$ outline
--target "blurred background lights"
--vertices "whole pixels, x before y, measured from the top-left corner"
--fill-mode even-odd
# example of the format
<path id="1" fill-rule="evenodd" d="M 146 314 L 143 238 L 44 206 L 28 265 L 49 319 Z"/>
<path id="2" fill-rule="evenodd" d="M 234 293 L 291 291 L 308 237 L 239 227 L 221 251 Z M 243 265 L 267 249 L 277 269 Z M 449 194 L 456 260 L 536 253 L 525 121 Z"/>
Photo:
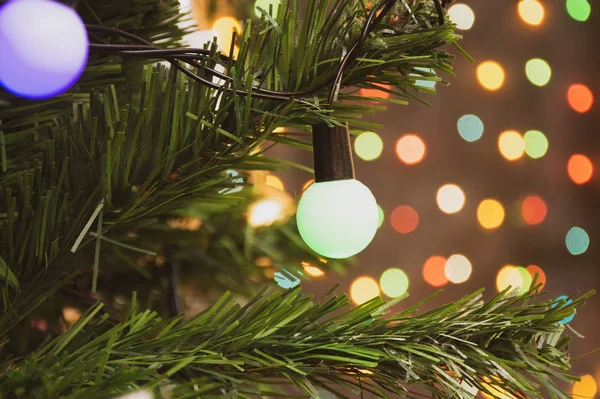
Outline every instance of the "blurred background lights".
<path id="1" fill-rule="evenodd" d="M 383 141 L 377 133 L 371 132 L 363 132 L 355 139 L 354 146 L 356 154 L 362 159 L 366 161 L 371 161 L 377 159 L 381 154 L 383 150 Z"/>
<path id="2" fill-rule="evenodd" d="M 529 225 L 537 225 L 541 223 L 545 220 L 547 213 L 547 207 L 545 201 L 539 196 L 532 195 L 525 197 L 521 205 L 521 215 L 524 221 Z"/>
<path id="3" fill-rule="evenodd" d="M 394 209 L 391 214 L 390 217 L 392 227 L 398 232 L 402 234 L 407 234 L 413 232 L 417 228 L 419 220 L 419 216 L 415 209 L 407 205 L 402 205 Z"/>
<path id="4" fill-rule="evenodd" d="M 504 82 L 505 76 L 504 70 L 497 62 L 491 61 L 486 61 L 479 65 L 477 69 L 477 77 L 480 84 L 486 89 L 491 91 L 495 91 L 501 88 Z"/>
<path id="5" fill-rule="evenodd" d="M 238 38 L 242 31 L 241 25 L 237 19 L 230 17 L 224 17 L 216 20 L 214 23 L 212 28 L 218 38 L 218 42 L 224 53 L 228 54 L 232 44 L 232 35 L 234 31 L 238 33 Z"/>
<path id="6" fill-rule="evenodd" d="M 550 65 L 544 60 L 539 58 L 535 58 L 530 60 L 526 64 L 525 71 L 528 79 L 531 83 L 537 86 L 545 86 L 549 82 L 551 78 L 552 72 Z"/>
<path id="7" fill-rule="evenodd" d="M 504 220 L 505 216 L 505 212 L 504 208 L 501 203 L 495 200 L 491 199 L 486 199 L 481 202 L 478 207 L 477 212 L 477 219 L 481 226 L 486 229 L 493 229 L 497 228 L 501 226 Z"/>
<path id="8" fill-rule="evenodd" d="M 579 227 L 574 227 L 569 230 L 566 236 L 566 246 L 569 252 L 573 255 L 580 255 L 586 252 L 589 246 L 590 242 L 589 236 L 585 230 Z"/>
<path id="9" fill-rule="evenodd" d="M 378 210 L 378 228 L 382 226 L 383 222 L 384 222 L 385 216 L 383 209 L 379 205 L 377 206 Z"/>
<path id="10" fill-rule="evenodd" d="M 409 134 L 400 138 L 397 143 L 396 148 L 396 152 L 400 160 L 404 163 L 408 165 L 413 165 L 418 163 L 422 161 L 425 155 L 426 149 L 425 143 L 423 141 L 419 136 L 413 134 Z"/>
<path id="11" fill-rule="evenodd" d="M 454 184 L 446 184 L 438 190 L 436 199 L 439 208 L 445 213 L 449 214 L 453 214 L 459 212 L 463 207 L 465 203 L 465 194 L 461 188 Z"/>
<path id="12" fill-rule="evenodd" d="M 597 392 L 597 384 L 593 376 L 588 374 L 581 376 L 580 381 L 574 383 L 572 388 L 573 398 L 578 398 L 583 399 L 587 398 L 592 399 L 594 398 Z"/>
<path id="13" fill-rule="evenodd" d="M 422 270 L 422 274 L 425 281 L 430 285 L 434 287 L 440 287 L 446 285 L 449 281 L 445 273 L 445 267 L 447 260 L 445 257 L 435 255 L 428 258 L 425 262 Z"/>
<path id="14" fill-rule="evenodd" d="M 393 298 L 398 297 L 404 295 L 408 291 L 409 283 L 409 279 L 407 275 L 403 270 L 396 268 L 390 268 L 385 271 L 381 276 L 380 281 L 381 291 L 386 295 Z"/>
<path id="15" fill-rule="evenodd" d="M 368 301 L 375 297 L 379 296 L 380 292 L 379 287 L 376 281 L 370 277 L 364 276 L 356 279 L 352 284 L 350 290 L 350 296 L 353 301 L 358 305 L 359 305 Z"/>
<path id="16" fill-rule="evenodd" d="M 546 281 L 546 275 L 542 268 L 536 265 L 531 265 L 526 268 L 526 269 L 529 273 L 532 279 L 532 285 L 535 278 L 535 284 L 540 286 L 539 288 L 540 292 L 545 287 Z"/>
<path id="17" fill-rule="evenodd" d="M 573 84 L 568 88 L 567 96 L 568 102 L 572 109 L 579 113 L 584 113 L 590 110 L 593 104 L 594 98 L 592 91 L 585 85 L 581 84 Z"/>
<path id="18" fill-rule="evenodd" d="M 321 277 L 325 275 L 325 273 L 319 268 L 310 264 L 311 263 L 306 262 L 302 262 L 302 265 L 305 272 L 309 275 L 313 277 Z"/>
<path id="19" fill-rule="evenodd" d="M 518 132 L 509 130 L 504 132 L 499 136 L 498 143 L 498 147 L 502 156 L 506 159 L 510 161 L 514 161 L 522 157 L 525 151 L 525 142 L 523 137 Z"/>
<path id="20" fill-rule="evenodd" d="M 283 201 L 277 198 L 269 198 L 260 200 L 250 205 L 248 209 L 248 222 L 250 226 L 255 227 L 268 226 L 281 219 L 284 214 L 285 209 L 285 205 Z"/>
<path id="21" fill-rule="evenodd" d="M 445 265 L 445 275 L 448 280 L 454 284 L 458 284 L 466 282 L 469 278 L 471 274 L 472 270 L 472 266 L 469 260 L 463 255 L 456 254 L 449 257 Z"/>
<path id="22" fill-rule="evenodd" d="M 525 23 L 533 26 L 537 26 L 541 24 L 544 20 L 545 12 L 543 5 L 537 0 L 521 0 L 518 5 L 518 13 L 521 18 Z"/>
<path id="23" fill-rule="evenodd" d="M 525 151 L 527 155 L 534 159 L 538 159 L 544 156 L 548 149 L 549 145 L 548 140 L 545 135 L 541 132 L 536 130 L 530 130 L 525 133 L 524 137 L 525 147 Z"/>
<path id="24" fill-rule="evenodd" d="M 566 8 L 568 13 L 570 17 L 577 21 L 582 22 L 587 21 L 591 13 L 591 7 L 590 3 L 586 0 L 566 0 Z"/>
<path id="25" fill-rule="evenodd" d="M 482 121 L 477 115 L 468 114 L 460 117 L 457 124 L 458 130 L 460 135 L 465 141 L 469 142 L 473 142 L 478 140 L 482 137 L 484 130 L 484 125 Z"/>
<path id="26" fill-rule="evenodd" d="M 383 90 L 381 90 L 373 88 L 362 88 L 359 90 L 359 94 L 363 97 L 374 97 L 378 98 L 387 99 L 390 97 L 390 93 Z M 388 90 L 392 88 L 388 85 L 380 85 L 380 87 L 388 89 Z"/>
<path id="27" fill-rule="evenodd" d="M 496 285 L 498 292 L 502 292 L 509 287 L 513 290 L 518 290 L 519 295 L 525 294 L 530 288 L 532 281 L 531 274 L 524 268 L 511 265 L 506 265 L 498 273 L 496 279 Z"/>
<path id="28" fill-rule="evenodd" d="M 586 183 L 590 181 L 592 177 L 594 168 L 592 163 L 590 159 L 586 156 L 581 154 L 575 154 L 570 157 L 567 166 L 567 171 L 570 178 L 573 182 L 580 185 Z"/>
<path id="29" fill-rule="evenodd" d="M 448 14 L 451 21 L 456 24 L 457 29 L 463 30 L 467 30 L 471 29 L 474 23 L 475 19 L 475 15 L 472 9 L 468 5 L 458 3 L 460 4 L 455 4 L 448 9 Z"/>
<path id="30" fill-rule="evenodd" d="M 562 308 L 573 303 L 571 302 L 574 302 L 565 295 L 563 295 L 556 298 L 555 302 L 551 307 L 551 308 L 555 308 L 559 304 L 557 303 L 562 302 L 561 308 Z M 577 312 L 575 309 L 574 312 L 570 315 L 559 321 L 558 324 L 566 324 L 572 321 L 574 318 Z"/>
<path id="31" fill-rule="evenodd" d="M 282 191 L 285 189 L 284 184 L 281 179 L 274 175 L 270 174 L 266 176 L 266 183 L 267 185 Z"/>
<path id="32" fill-rule="evenodd" d="M 272 15 L 276 17 L 278 9 L 281 2 L 280 0 L 256 0 L 255 5 L 255 13 L 259 18 L 263 15 L 261 11 L 258 10 L 258 6 L 266 12 L 269 13 L 271 6 L 272 8 Z"/>
<path id="33" fill-rule="evenodd" d="M 437 81 L 434 80 L 418 79 L 416 80 L 415 81 L 415 85 L 430 89 L 435 89 L 435 88 Z M 415 69 L 426 73 L 422 75 L 418 74 L 409 74 L 412 76 L 417 76 L 422 78 L 426 76 L 427 78 L 432 77 L 427 75 L 434 75 L 435 77 L 436 73 L 435 70 L 431 68 L 419 67 L 415 67 Z"/>

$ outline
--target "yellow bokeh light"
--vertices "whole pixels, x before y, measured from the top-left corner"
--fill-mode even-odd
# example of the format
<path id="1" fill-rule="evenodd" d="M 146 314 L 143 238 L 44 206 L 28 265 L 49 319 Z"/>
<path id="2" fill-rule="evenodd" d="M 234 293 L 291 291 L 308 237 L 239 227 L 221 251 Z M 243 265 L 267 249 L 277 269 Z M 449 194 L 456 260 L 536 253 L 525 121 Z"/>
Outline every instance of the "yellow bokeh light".
<path id="1" fill-rule="evenodd" d="M 505 75 L 504 70 L 497 62 L 491 61 L 486 61 L 479 65 L 477 69 L 477 77 L 480 84 L 486 89 L 491 91 L 495 91 L 501 88 L 503 84 L 505 79 Z"/>
<path id="2" fill-rule="evenodd" d="M 308 262 L 303 262 L 301 263 L 306 273 L 313 277 L 321 277 L 325 275 L 325 274 L 322 270 L 317 267 L 313 266 Z"/>
<path id="3" fill-rule="evenodd" d="M 537 26 L 541 24 L 544 20 L 545 12 L 543 5 L 537 0 L 521 0 L 518 5 L 518 11 L 519 15 L 524 22 L 528 24 L 533 26 Z"/>
<path id="4" fill-rule="evenodd" d="M 248 222 L 250 226 L 255 227 L 267 226 L 271 225 L 285 216 L 285 206 L 284 202 L 277 198 L 268 198 L 256 202 L 250 205 L 248 211 Z"/>
<path id="5" fill-rule="evenodd" d="M 438 206 L 443 212 L 449 214 L 453 214 L 459 212 L 464 206 L 466 197 L 462 189 L 458 186 L 454 184 L 446 184 L 438 190 L 436 198 Z"/>
<path id="6" fill-rule="evenodd" d="M 532 278 L 529 272 L 524 268 L 511 265 L 505 265 L 498 273 L 496 279 L 496 285 L 498 292 L 502 292 L 510 286 L 512 290 L 518 290 L 519 294 L 522 295 L 528 291 L 532 282 Z"/>
<path id="7" fill-rule="evenodd" d="M 447 279 L 454 284 L 458 284 L 466 282 L 469 278 L 472 272 L 472 266 L 469 260 L 464 255 L 456 254 L 449 257 L 446 262 L 445 269 L 445 274 Z"/>
<path id="8" fill-rule="evenodd" d="M 355 303 L 359 305 L 368 301 L 375 297 L 379 296 L 380 292 L 379 285 L 373 278 L 364 276 L 356 279 L 352 284 L 350 290 L 350 297 Z"/>
<path id="9" fill-rule="evenodd" d="M 505 212 L 504 208 L 501 203 L 495 200 L 491 199 L 486 199 L 479 204 L 477 211 L 477 217 L 478 221 L 483 228 L 488 229 L 493 229 L 497 228 L 501 226 L 504 220 L 505 216 Z"/>
<path id="10" fill-rule="evenodd" d="M 504 132 L 499 136 L 498 143 L 498 147 L 503 157 L 509 161 L 513 161 L 518 159 L 522 157 L 525 151 L 525 141 L 522 135 L 515 131 L 509 130 Z"/>
<path id="11" fill-rule="evenodd" d="M 475 15 L 472 9 L 468 5 L 464 4 L 455 4 L 448 9 L 448 14 L 451 21 L 456 24 L 457 29 L 464 30 L 469 30 L 473 26 L 475 19 Z"/>
<path id="12" fill-rule="evenodd" d="M 217 37 L 219 46 L 222 48 L 224 53 L 228 54 L 232 44 L 232 35 L 235 30 L 239 38 L 242 32 L 242 27 L 238 20 L 234 18 L 230 17 L 224 17 L 216 20 L 213 25 L 213 30 Z M 234 56 L 237 55 L 236 49 L 238 52 L 239 48 L 236 47 L 234 50 Z"/>
<path id="13" fill-rule="evenodd" d="M 597 392 L 597 384 L 593 376 L 588 374 L 582 376 L 580 381 L 574 383 L 572 390 L 573 394 L 573 398 L 582 399 L 593 399 Z"/>
<path id="14" fill-rule="evenodd" d="M 283 182 L 277 176 L 273 175 L 267 175 L 266 178 L 266 184 L 270 186 L 283 191 L 285 188 Z"/>

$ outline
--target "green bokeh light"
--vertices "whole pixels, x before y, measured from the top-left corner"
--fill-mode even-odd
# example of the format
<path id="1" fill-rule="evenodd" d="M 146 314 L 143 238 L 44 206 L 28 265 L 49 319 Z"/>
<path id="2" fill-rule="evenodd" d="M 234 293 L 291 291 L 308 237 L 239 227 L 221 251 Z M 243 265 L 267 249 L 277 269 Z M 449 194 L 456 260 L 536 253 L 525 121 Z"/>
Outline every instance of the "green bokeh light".
<path id="1" fill-rule="evenodd" d="M 519 295 L 523 295 L 528 292 L 531 286 L 533 279 L 530 273 L 523 267 L 517 266 L 517 270 L 521 276 L 522 283 L 519 289 Z"/>
<path id="2" fill-rule="evenodd" d="M 409 278 L 403 270 L 396 268 L 390 268 L 383 273 L 380 279 L 380 285 L 382 292 L 386 295 L 390 297 L 398 297 L 405 294 L 407 292 L 409 285 Z"/>
<path id="3" fill-rule="evenodd" d="M 546 137 L 542 132 L 535 130 L 531 130 L 526 132 L 524 136 L 525 146 L 525 151 L 527 155 L 534 159 L 538 159 L 544 156 L 548 149 L 549 145 L 548 141 Z"/>
<path id="4" fill-rule="evenodd" d="M 384 222 L 385 216 L 383 209 L 382 210 L 381 206 L 377 205 L 378 211 L 378 228 L 380 228 Z"/>
<path id="5" fill-rule="evenodd" d="M 273 16 L 276 16 L 278 11 L 279 5 L 281 4 L 281 0 L 256 0 L 255 3 L 255 11 L 256 15 L 260 18 L 262 16 L 262 12 L 257 9 L 256 7 L 260 7 L 268 13 L 270 9 L 270 5 L 272 5 L 273 12 L 272 13 Z"/>
<path id="6" fill-rule="evenodd" d="M 371 161 L 377 159 L 381 154 L 383 150 L 383 142 L 379 135 L 373 132 L 364 132 L 357 137 L 354 144 L 356 154 L 362 159 L 366 161 Z"/>
<path id="7" fill-rule="evenodd" d="M 544 60 L 539 58 L 535 58 L 530 60 L 526 63 L 525 69 L 526 75 L 529 81 L 533 84 L 537 86 L 545 86 L 550 80 L 552 75 L 552 71 L 550 65 Z"/>
<path id="8" fill-rule="evenodd" d="M 484 125 L 482 121 L 477 115 L 468 114 L 460 117 L 457 124 L 459 133 L 464 140 L 468 142 L 473 142 L 478 140 L 482 137 L 484 130 Z"/>
<path id="9" fill-rule="evenodd" d="M 566 8 L 569 15 L 576 21 L 583 22 L 587 21 L 591 13 L 591 7 L 590 3 L 586 0 L 566 0 Z"/>
<path id="10" fill-rule="evenodd" d="M 568 231 L 566 238 L 566 245 L 569 252 L 573 255 L 580 255 L 586 252 L 589 246 L 590 242 L 589 236 L 585 230 L 579 227 L 573 227 Z"/>
<path id="11" fill-rule="evenodd" d="M 379 219 L 376 200 L 371 192 L 365 185 L 354 179 L 314 183 L 306 189 L 298 205 L 297 214 L 297 221 L 298 229 L 303 239 L 309 247 L 322 256 L 330 258 L 346 258 L 361 252 L 372 240 L 376 233 Z"/>

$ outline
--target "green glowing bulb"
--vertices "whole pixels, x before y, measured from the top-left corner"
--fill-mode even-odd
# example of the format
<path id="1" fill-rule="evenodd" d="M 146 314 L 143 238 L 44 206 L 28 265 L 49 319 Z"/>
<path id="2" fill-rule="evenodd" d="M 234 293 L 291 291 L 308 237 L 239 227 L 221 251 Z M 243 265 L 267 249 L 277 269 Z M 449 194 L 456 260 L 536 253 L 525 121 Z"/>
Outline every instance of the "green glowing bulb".
<path id="1" fill-rule="evenodd" d="M 537 86 L 545 86 L 549 82 L 551 78 L 552 72 L 550 65 L 543 59 L 536 58 L 528 61 L 525 68 L 527 78 L 528 78 L 531 83 Z"/>
<path id="2" fill-rule="evenodd" d="M 549 144 L 547 139 L 545 135 L 541 132 L 536 130 L 531 130 L 526 132 L 524 136 L 525 146 L 525 150 L 528 155 L 532 158 L 537 159 L 543 157 L 546 153 L 548 149 Z"/>
<path id="3" fill-rule="evenodd" d="M 362 183 L 354 179 L 314 183 L 305 191 L 299 203 L 297 211 L 297 223 L 299 231 L 306 244 L 316 252 L 324 257 L 341 259 L 352 256 L 362 251 L 372 240 L 377 230 L 379 215 L 376 201 L 370 190 Z"/>
<path id="4" fill-rule="evenodd" d="M 383 142 L 381 138 L 376 133 L 372 132 L 364 132 L 357 137 L 355 141 L 355 151 L 358 156 L 362 159 L 366 161 L 371 161 L 377 159 L 381 154 L 383 150 Z"/>
<path id="5" fill-rule="evenodd" d="M 383 273 L 380 279 L 380 283 L 381 289 L 385 295 L 393 298 L 398 297 L 403 295 L 407 292 L 409 285 L 409 279 L 407 275 L 403 270 L 396 268 L 390 268 Z"/>
<path id="6" fill-rule="evenodd" d="M 587 0 L 566 0 L 566 6 L 568 14 L 575 20 L 581 22 L 587 21 L 591 13 L 591 6 Z"/>

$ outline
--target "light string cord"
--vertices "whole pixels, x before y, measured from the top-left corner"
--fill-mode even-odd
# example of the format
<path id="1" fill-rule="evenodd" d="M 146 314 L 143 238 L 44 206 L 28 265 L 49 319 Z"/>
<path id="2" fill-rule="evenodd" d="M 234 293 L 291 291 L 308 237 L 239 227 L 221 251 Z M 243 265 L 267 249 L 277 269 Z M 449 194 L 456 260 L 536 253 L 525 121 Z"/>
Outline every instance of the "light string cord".
<path id="1" fill-rule="evenodd" d="M 319 108 L 314 104 L 298 98 L 311 95 L 331 85 L 328 105 L 333 104 L 337 90 L 342 80 L 344 71 L 354 57 L 355 52 L 360 49 L 372 31 L 395 4 L 396 0 L 382 0 L 370 12 L 360 38 L 345 55 L 342 60 L 335 76 L 310 89 L 292 92 L 286 91 L 276 91 L 254 86 L 251 91 L 232 88 L 226 84 L 234 79 L 225 74 L 196 61 L 211 58 L 211 50 L 195 48 L 173 48 L 167 49 L 156 46 L 150 42 L 134 34 L 115 28 L 89 24 L 85 26 L 90 33 L 99 32 L 123 37 L 139 44 L 129 45 L 101 43 L 90 43 L 90 51 L 115 54 L 164 59 L 191 79 L 197 82 L 214 89 L 231 91 L 239 95 L 246 96 L 250 95 L 260 99 L 276 101 L 295 101 L 313 108 Z M 200 76 L 183 66 L 180 62 L 186 63 L 200 70 L 204 70 L 213 76 L 225 81 L 225 84 L 219 84 Z M 444 24 L 444 7 L 439 0 L 433 0 L 439 16 L 440 25 Z M 219 58 L 224 62 L 236 63 L 234 59 L 220 53 Z M 236 33 L 234 31 L 232 42 L 236 40 Z M 383 7 L 380 13 L 376 11 Z M 447 0 L 443 0 L 445 5 Z"/>

